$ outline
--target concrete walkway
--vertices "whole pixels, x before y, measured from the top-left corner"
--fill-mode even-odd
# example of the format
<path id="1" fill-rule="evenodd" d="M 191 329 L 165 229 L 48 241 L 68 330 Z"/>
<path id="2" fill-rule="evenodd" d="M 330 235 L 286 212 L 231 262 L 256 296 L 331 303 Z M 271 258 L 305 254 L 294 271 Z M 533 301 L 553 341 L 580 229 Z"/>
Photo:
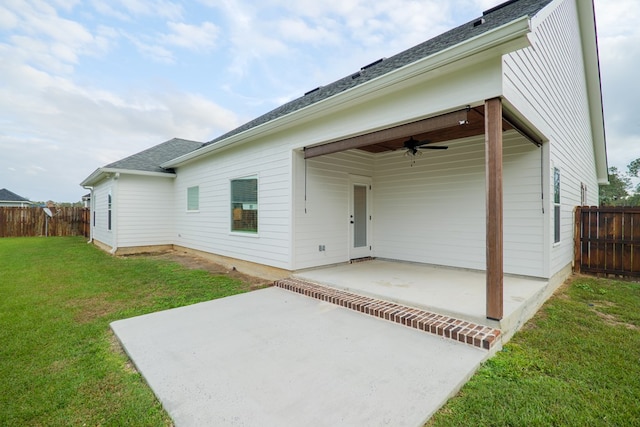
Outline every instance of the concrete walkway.
<path id="1" fill-rule="evenodd" d="M 178 427 L 191 426 L 421 426 L 467 380 L 489 353 L 465 344 L 459 343 L 277 288 L 269 288 L 249 293 L 115 322 L 111 326 L 138 368 L 173 419 Z"/>

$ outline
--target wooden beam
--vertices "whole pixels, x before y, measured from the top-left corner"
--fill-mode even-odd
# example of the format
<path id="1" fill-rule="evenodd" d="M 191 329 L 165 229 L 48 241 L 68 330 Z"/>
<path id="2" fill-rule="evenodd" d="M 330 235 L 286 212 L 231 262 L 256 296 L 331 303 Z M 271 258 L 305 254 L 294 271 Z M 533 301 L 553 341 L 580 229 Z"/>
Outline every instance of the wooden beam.
<path id="1" fill-rule="evenodd" d="M 499 97 L 485 101 L 485 144 L 486 154 L 485 158 L 486 180 L 486 260 L 487 264 L 486 273 L 486 317 L 495 320 L 500 320 L 503 316 L 503 185 L 502 178 L 503 173 L 502 108 L 502 102 Z"/>
<path id="2" fill-rule="evenodd" d="M 461 125 L 467 123 L 467 109 L 445 114 L 398 126 L 348 138 L 333 142 L 317 146 L 305 147 L 304 154 L 305 159 L 307 159 L 319 156 L 367 146 L 399 138 L 408 138 L 412 136 L 433 131 Z"/>

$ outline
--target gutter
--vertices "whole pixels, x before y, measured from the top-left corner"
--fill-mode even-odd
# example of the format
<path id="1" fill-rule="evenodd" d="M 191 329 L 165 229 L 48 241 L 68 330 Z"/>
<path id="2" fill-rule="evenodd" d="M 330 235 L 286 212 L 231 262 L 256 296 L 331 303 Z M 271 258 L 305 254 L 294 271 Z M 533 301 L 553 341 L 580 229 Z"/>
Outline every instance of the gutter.
<path id="1" fill-rule="evenodd" d="M 530 42 L 526 36 L 531 32 L 530 19 L 527 15 L 518 19 L 434 54 L 411 63 L 357 86 L 336 94 L 330 97 L 232 136 L 226 139 L 191 152 L 159 165 L 164 168 L 174 168 L 200 157 L 225 148 L 233 144 L 241 143 L 264 134 L 273 133 L 293 124 L 298 124 L 305 119 L 311 119 L 326 111 L 335 111 L 337 107 L 352 102 L 362 101 L 361 98 L 408 80 L 422 76 L 430 72 L 482 53 L 493 51 L 501 55 L 529 46 Z"/>
<path id="2" fill-rule="evenodd" d="M 90 175 L 84 180 L 79 184 L 84 187 L 89 186 L 97 182 L 103 175 L 112 174 L 124 174 L 142 176 L 156 177 L 171 178 L 175 178 L 177 174 L 170 172 L 162 172 L 146 171 L 129 169 L 109 168 L 98 168 Z"/>

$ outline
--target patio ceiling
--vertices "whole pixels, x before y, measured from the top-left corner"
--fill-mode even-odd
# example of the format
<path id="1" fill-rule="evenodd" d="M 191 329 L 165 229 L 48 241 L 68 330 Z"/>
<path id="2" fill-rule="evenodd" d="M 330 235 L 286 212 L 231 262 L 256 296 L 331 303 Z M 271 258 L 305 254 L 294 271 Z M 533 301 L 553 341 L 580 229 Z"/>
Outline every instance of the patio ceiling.
<path id="1" fill-rule="evenodd" d="M 408 138 L 412 137 L 419 141 L 429 140 L 433 144 L 463 138 L 481 135 L 485 135 L 485 128 L 484 105 L 471 108 L 470 107 L 438 116 L 428 118 L 398 126 L 311 147 L 305 147 L 305 159 L 352 149 L 358 149 L 372 153 L 379 153 L 404 149 L 404 143 Z M 542 140 L 513 117 L 508 111 L 504 111 L 502 122 L 502 131 L 515 129 L 536 145 L 541 144 Z"/>

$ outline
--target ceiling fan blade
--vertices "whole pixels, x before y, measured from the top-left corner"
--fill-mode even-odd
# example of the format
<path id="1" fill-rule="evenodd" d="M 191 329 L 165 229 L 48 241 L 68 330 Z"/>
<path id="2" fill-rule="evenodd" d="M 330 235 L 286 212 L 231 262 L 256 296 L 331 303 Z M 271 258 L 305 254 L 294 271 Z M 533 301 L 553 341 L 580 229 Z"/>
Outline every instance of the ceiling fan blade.
<path id="1" fill-rule="evenodd" d="M 438 146 L 424 145 L 416 148 L 425 149 L 444 150 L 448 149 L 448 146 Z"/>

